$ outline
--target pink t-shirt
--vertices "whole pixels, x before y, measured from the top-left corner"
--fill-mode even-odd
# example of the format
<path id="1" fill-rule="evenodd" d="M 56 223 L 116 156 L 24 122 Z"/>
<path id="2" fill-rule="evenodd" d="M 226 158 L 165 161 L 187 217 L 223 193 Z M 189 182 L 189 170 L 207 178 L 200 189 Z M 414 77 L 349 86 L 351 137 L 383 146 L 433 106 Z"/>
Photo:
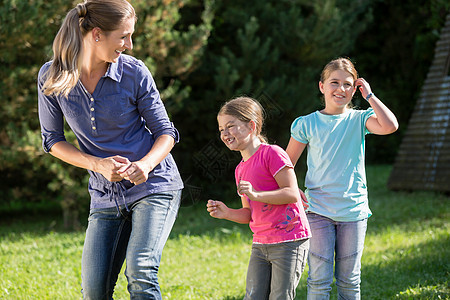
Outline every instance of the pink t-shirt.
<path id="1" fill-rule="evenodd" d="M 251 219 L 249 225 L 253 233 L 253 243 L 270 244 L 278 243 L 308 238 L 310 237 L 310 228 L 301 201 L 295 203 L 279 205 L 274 205 L 250 200 L 246 195 L 251 211 Z M 266 191 L 280 189 L 274 177 L 277 173 L 285 167 L 294 168 L 286 152 L 280 147 L 276 145 L 261 144 L 257 151 L 246 161 L 241 161 L 236 168 L 235 172 L 236 184 L 238 184 L 240 180 L 249 181 L 255 190 L 260 191 Z"/>

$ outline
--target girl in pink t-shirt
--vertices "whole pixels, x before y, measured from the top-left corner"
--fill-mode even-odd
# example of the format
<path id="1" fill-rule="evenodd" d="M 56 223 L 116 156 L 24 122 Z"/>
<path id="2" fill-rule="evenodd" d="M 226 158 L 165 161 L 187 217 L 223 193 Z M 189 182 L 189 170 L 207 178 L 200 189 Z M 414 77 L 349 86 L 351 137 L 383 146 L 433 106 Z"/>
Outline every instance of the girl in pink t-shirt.
<path id="1" fill-rule="evenodd" d="M 263 122 L 263 109 L 257 101 L 247 97 L 240 97 L 227 102 L 220 110 L 217 117 L 221 139 L 231 151 L 240 151 L 243 159 L 236 168 L 235 175 L 238 194 L 240 194 L 243 208 L 237 209 L 228 208 L 222 201 L 208 200 L 207 209 L 212 217 L 228 220 L 249 225 L 253 233 L 253 245 L 247 275 L 245 299 L 294 299 L 296 289 L 305 266 L 309 245 L 310 230 L 303 207 L 293 166 L 286 152 L 276 145 L 268 145 L 261 133 Z"/>

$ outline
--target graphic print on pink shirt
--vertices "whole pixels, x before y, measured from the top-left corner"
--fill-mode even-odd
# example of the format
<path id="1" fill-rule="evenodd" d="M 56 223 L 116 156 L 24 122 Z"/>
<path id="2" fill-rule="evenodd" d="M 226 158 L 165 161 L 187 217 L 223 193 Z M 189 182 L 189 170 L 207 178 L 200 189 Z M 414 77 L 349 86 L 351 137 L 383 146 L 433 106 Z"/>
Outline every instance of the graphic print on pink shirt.
<path id="1" fill-rule="evenodd" d="M 299 220 L 300 219 L 298 215 L 295 215 L 295 213 L 292 207 L 288 206 L 287 208 L 286 206 L 286 213 L 282 215 L 284 215 L 286 219 L 282 221 L 275 226 L 276 229 L 280 230 L 284 230 L 287 232 L 289 232 L 295 229 L 296 224 Z"/>
<path id="2" fill-rule="evenodd" d="M 272 210 L 273 205 L 271 204 L 265 204 L 264 206 L 263 204 L 262 211 L 263 212 L 264 212 Z"/>

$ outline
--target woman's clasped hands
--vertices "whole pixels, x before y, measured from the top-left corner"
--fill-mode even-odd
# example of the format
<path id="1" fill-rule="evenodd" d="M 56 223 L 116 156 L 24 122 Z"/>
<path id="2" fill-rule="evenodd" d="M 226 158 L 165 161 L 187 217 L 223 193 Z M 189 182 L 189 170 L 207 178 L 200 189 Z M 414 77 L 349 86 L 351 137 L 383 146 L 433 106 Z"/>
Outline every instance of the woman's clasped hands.
<path id="1" fill-rule="evenodd" d="M 97 167 L 98 171 L 97 172 L 101 173 L 106 179 L 112 182 L 117 182 L 125 179 L 136 185 L 144 183 L 148 180 L 148 175 L 150 171 L 144 162 L 138 161 L 134 162 L 130 162 L 127 158 L 117 155 L 115 156 L 101 159 Z"/>

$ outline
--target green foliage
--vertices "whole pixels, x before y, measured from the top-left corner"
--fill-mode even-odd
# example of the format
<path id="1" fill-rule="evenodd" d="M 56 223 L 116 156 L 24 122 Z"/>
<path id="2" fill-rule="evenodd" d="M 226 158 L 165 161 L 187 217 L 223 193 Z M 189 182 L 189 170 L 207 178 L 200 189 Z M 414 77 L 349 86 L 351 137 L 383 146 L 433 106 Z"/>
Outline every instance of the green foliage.
<path id="1" fill-rule="evenodd" d="M 0 96 L 4 104 L 0 114 L 0 170 L 5 176 L 0 185 L 1 206 L 11 207 L 13 201 L 22 201 L 27 198 L 27 202 L 50 201 L 56 198 L 62 199 L 63 210 L 67 212 L 78 212 L 81 207 L 88 208 L 87 179 L 87 171 L 70 166 L 44 153 L 41 146 L 40 130 L 37 112 L 37 101 L 36 80 L 38 71 L 42 64 L 51 58 L 51 44 L 67 12 L 75 4 L 67 1 L 21 1 L 5 0 L 0 8 L 2 23 L 0 30 L 0 46 L 2 50 L 0 76 Z M 168 106 L 174 109 L 189 93 L 189 87 L 181 87 L 180 78 L 192 71 L 201 55 L 211 28 L 212 12 L 210 2 L 189 1 L 156 1 L 149 5 L 147 1 L 133 0 L 139 20 L 136 29 L 137 37 L 134 54 L 143 59 L 155 75 Z M 182 19 L 182 9 L 190 5 L 200 5 L 203 10 L 198 17 L 198 24 L 189 24 Z M 77 146 L 76 138 L 67 127 L 66 139 Z"/>
<path id="2" fill-rule="evenodd" d="M 169 112 L 174 112 L 179 110 L 184 99 L 188 97 L 190 92 L 190 87 L 183 85 L 181 81 L 196 68 L 203 55 L 207 40 L 210 34 L 213 15 L 212 1 L 173 0 L 155 1 L 136 0 L 132 2 L 138 16 L 138 21 L 134 35 L 134 45 L 133 54 L 137 57 L 142 59 L 149 68 L 157 80 L 157 85 L 161 91 L 161 95 Z"/>
<path id="3" fill-rule="evenodd" d="M 5 176 L 1 183 L 0 194 L 2 201 L 25 199 L 29 201 L 45 201 L 41 195 L 47 191 L 60 192 L 60 187 L 48 190 L 44 187 L 57 175 L 51 169 L 53 160 L 42 152 L 37 111 L 37 104 L 36 79 L 39 68 L 49 56 L 52 39 L 58 29 L 63 16 L 70 5 L 67 1 L 25 1 L 5 0 L 0 8 L 0 15 L 3 23 L 0 29 L 0 47 L 2 51 L 0 58 L 0 96 L 4 109 L 0 110 L 0 170 Z M 74 176 L 73 181 L 81 177 Z M 66 175 L 69 181 L 71 176 Z"/>
<path id="4" fill-rule="evenodd" d="M 373 14 L 377 16 L 364 33 L 360 35 L 351 54 L 355 62 L 361 76 L 367 79 L 376 95 L 392 110 L 399 120 L 399 129 L 395 134 L 385 137 L 368 138 L 366 150 L 368 162 L 393 162 L 399 145 L 408 127 L 407 125 L 422 90 L 423 83 L 427 75 L 434 57 L 434 50 L 447 15 L 450 11 L 450 2 L 445 0 L 406 0 L 399 3 L 395 1 L 382 0 L 374 2 L 373 9 Z M 365 100 L 358 103 L 365 107 Z"/>
<path id="5" fill-rule="evenodd" d="M 156 1 L 132 0 L 138 16 L 132 54 L 144 61 L 153 74 L 169 112 L 181 134 L 181 143 L 176 146 L 173 152 L 187 184 L 186 192 L 189 202 L 198 201 L 198 196 L 223 197 L 223 190 L 231 190 L 234 167 L 239 160 L 239 154 L 229 152 L 217 137 L 216 114 L 221 104 L 232 97 L 245 94 L 259 99 L 266 109 L 267 117 L 265 130 L 270 142 L 285 147 L 289 138 L 289 127 L 295 117 L 309 113 L 320 107 L 320 97 L 317 85 L 319 74 L 325 63 L 336 56 L 349 56 L 353 58 L 361 75 L 370 82 L 376 94 L 385 101 L 398 117 L 400 122 L 400 132 L 387 137 L 368 137 L 367 150 L 368 162 L 393 161 L 397 149 L 434 54 L 434 48 L 446 15 L 450 10 L 450 4 L 444 0 L 421 1 L 351 0 L 270 0 L 266 1 L 160 0 Z M 0 8 L 0 50 L 0 98 L 3 104 L 0 113 L 0 171 L 3 175 L 0 185 L 0 207 L 20 207 L 16 202 L 52 202 L 76 197 L 77 203 L 87 208 L 88 196 L 86 191 L 87 171 L 69 166 L 42 151 L 37 113 L 36 78 L 40 66 L 51 57 L 52 41 L 65 15 L 79 1 L 45 0 L 20 1 L 4 0 Z M 76 145 L 76 139 L 68 128 L 67 139 Z M 367 104 L 357 97 L 356 104 L 365 108 Z M 304 169 L 303 157 L 299 168 Z M 230 198 L 236 196 L 234 192 L 230 192 Z"/>
<path id="6" fill-rule="evenodd" d="M 204 181 L 211 182 L 211 178 L 203 175 L 206 167 L 214 171 L 214 160 L 207 167 L 200 165 L 194 157 L 198 154 L 204 154 L 207 146 L 213 143 L 219 149 L 224 147 L 217 139 L 217 127 L 216 114 L 223 103 L 233 97 L 241 95 L 252 96 L 260 101 L 266 110 L 267 117 L 265 130 L 270 142 L 286 147 L 290 135 L 289 130 L 291 123 L 297 116 L 311 112 L 321 104 L 318 95 L 318 80 L 321 69 L 332 57 L 345 54 L 353 49 L 356 38 L 372 20 L 368 1 L 331 0 L 315 1 L 254 1 L 221 1 L 216 4 L 213 28 L 202 65 L 186 79 L 186 84 L 192 88 L 191 96 L 185 101 L 182 109 L 173 115 L 176 124 L 182 123 L 180 127 L 182 142 L 175 149 L 176 157 L 182 170 L 189 175 L 194 174 L 202 188 L 213 196 L 217 185 L 224 186 L 221 179 L 232 180 L 233 163 L 227 171 L 216 172 L 214 188 L 207 186 Z M 182 155 L 185 153 L 194 153 L 194 156 Z"/>

